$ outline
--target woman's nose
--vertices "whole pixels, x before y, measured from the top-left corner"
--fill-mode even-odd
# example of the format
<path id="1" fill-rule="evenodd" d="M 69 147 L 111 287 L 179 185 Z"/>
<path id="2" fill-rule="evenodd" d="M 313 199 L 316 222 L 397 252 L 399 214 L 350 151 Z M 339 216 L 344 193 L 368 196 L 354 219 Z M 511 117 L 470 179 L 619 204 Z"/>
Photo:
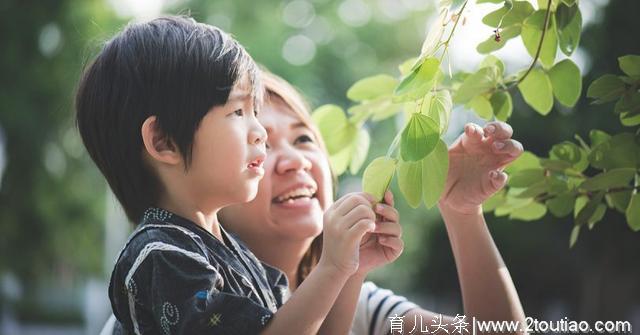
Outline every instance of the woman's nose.
<path id="1" fill-rule="evenodd" d="M 277 173 L 282 174 L 292 171 L 304 170 L 307 171 L 311 169 L 312 165 L 311 161 L 302 153 L 295 148 L 291 146 L 287 146 L 281 149 L 281 153 L 278 157 L 276 168 Z"/>

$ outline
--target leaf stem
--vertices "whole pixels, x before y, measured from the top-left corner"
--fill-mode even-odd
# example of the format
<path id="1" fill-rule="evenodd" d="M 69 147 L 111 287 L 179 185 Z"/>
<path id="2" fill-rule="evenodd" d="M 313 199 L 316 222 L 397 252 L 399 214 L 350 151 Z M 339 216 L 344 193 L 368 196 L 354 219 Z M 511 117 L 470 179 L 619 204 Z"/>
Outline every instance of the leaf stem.
<path id="1" fill-rule="evenodd" d="M 509 84 L 506 88 L 502 89 L 502 88 L 496 91 L 507 91 L 511 89 L 516 86 L 524 80 L 534 68 L 540 56 L 541 51 L 545 36 L 548 30 L 548 25 L 551 13 L 551 8 L 552 0 L 547 0 L 547 6 L 543 28 L 542 32 L 535 55 L 530 65 L 524 74 L 520 78 L 513 82 Z"/>

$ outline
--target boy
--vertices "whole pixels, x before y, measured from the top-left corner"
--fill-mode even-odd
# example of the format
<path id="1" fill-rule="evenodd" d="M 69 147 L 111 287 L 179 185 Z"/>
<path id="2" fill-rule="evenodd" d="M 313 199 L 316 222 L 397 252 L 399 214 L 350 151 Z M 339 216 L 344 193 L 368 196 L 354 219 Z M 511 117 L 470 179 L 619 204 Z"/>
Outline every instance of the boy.
<path id="1" fill-rule="evenodd" d="M 278 270 L 258 261 L 249 250 L 224 231 L 218 222 L 217 213 L 222 207 L 251 200 L 256 194 L 259 180 L 263 174 L 266 132 L 256 119 L 255 107 L 260 103 L 261 89 L 256 65 L 240 45 L 219 29 L 180 17 L 165 17 L 143 23 L 131 24 L 107 43 L 81 79 L 76 97 L 77 123 L 84 144 L 132 222 L 140 222 L 117 259 L 111 278 L 109 294 L 113 310 L 123 333 L 148 334 L 257 334 L 311 334 L 317 332 L 347 279 L 358 267 L 357 251 L 362 235 L 375 229 L 373 210 L 362 210 L 362 204 L 371 208 L 372 199 L 356 194 L 328 210 L 325 221 L 323 253 L 317 267 L 284 305 L 288 293 L 286 277 Z"/>

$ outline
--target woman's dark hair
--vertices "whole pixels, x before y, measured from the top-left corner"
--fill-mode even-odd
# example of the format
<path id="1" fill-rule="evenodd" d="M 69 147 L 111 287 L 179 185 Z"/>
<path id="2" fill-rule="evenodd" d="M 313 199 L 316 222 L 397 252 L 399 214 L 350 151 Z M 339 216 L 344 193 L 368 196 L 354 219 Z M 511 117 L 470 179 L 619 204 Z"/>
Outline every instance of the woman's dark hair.
<path id="1" fill-rule="evenodd" d="M 246 78 L 251 83 L 254 100 L 260 100 L 259 69 L 240 44 L 220 29 L 197 22 L 191 18 L 170 16 L 158 18 L 144 23 L 132 23 L 105 44 L 95 59 L 85 70 L 80 80 L 76 96 L 77 125 L 84 144 L 91 157 L 103 174 L 124 209 L 129 220 L 135 223 L 139 220 L 147 207 L 156 205 L 163 188 L 154 172 L 143 159 L 142 124 L 149 116 L 156 116 L 160 129 L 178 148 L 188 168 L 191 157 L 194 135 L 202 119 L 212 107 L 225 104 L 233 87 L 240 80 Z"/>

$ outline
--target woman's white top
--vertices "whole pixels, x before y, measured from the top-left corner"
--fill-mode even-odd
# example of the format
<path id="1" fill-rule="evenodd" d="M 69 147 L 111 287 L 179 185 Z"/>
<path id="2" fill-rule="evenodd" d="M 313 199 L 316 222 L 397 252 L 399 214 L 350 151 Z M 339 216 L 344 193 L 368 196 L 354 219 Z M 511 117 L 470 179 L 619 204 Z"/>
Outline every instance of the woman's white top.
<path id="1" fill-rule="evenodd" d="M 408 301 L 405 297 L 396 295 L 390 290 L 377 287 L 373 282 L 365 282 L 362 287 L 359 298 L 351 330 L 351 335 L 375 335 L 390 334 L 391 325 L 390 318 L 396 316 L 401 317 L 410 310 L 420 306 Z"/>

